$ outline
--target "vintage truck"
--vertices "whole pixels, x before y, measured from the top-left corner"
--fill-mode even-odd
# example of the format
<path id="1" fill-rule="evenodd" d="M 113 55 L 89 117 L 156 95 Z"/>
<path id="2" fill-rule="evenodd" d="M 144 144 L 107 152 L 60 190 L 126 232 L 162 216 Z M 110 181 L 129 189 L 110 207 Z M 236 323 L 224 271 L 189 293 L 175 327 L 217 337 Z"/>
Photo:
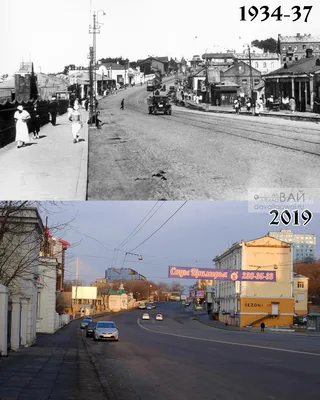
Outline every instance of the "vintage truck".
<path id="1" fill-rule="evenodd" d="M 162 113 L 166 115 L 171 115 L 172 113 L 172 107 L 170 103 L 169 102 L 168 96 L 162 95 L 155 95 L 153 96 L 149 96 L 148 101 L 148 110 L 149 114 L 153 114 L 155 115 L 158 113 Z"/>

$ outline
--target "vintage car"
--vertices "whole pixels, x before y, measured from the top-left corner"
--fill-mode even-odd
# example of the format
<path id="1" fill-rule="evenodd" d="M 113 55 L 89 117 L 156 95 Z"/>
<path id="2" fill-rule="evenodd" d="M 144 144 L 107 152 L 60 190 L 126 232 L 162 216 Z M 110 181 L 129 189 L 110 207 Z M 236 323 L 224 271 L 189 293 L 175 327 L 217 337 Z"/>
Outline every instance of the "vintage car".
<path id="1" fill-rule="evenodd" d="M 163 113 L 166 115 L 171 115 L 172 111 L 172 107 L 169 103 L 169 101 L 168 96 L 162 95 L 153 95 L 155 96 L 150 96 L 148 99 L 148 108 L 149 114 L 152 114 Z"/>

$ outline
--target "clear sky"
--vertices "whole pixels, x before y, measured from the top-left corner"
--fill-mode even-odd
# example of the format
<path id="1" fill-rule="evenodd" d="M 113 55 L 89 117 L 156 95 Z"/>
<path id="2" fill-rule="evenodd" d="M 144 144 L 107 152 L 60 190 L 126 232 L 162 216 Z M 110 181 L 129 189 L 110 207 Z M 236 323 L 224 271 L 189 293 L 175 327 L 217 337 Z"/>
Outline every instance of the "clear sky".
<path id="1" fill-rule="evenodd" d="M 99 22 L 103 22 L 101 33 L 97 38 L 97 59 L 110 56 L 122 56 L 134 61 L 140 58 L 146 58 L 148 55 L 191 58 L 193 54 L 202 54 L 206 51 L 214 51 L 215 46 L 234 48 L 256 39 L 277 38 L 278 33 L 285 35 L 309 33 L 320 36 L 320 4 L 314 0 L 299 0 L 299 2 L 271 0 L 240 1 L 236 0 L 223 1 L 203 0 L 199 3 L 188 0 L 141 0 L 137 1 L 127 0 L 107 2 L 103 0 L 57 0 L 53 1 L 33 0 L 15 0 L 5 1 L 1 0 L 0 26 L 1 48 L 0 73 L 13 73 L 17 71 L 22 60 L 26 61 L 33 60 L 36 71 L 49 72 L 60 72 L 67 64 L 88 65 L 87 56 L 92 37 L 89 33 L 90 11 L 104 10 L 106 14 L 98 13 Z M 281 23 L 272 17 L 261 23 L 262 14 L 251 22 L 249 17 L 246 22 L 240 22 L 240 6 L 253 6 L 260 7 L 267 3 L 271 12 L 281 4 L 283 14 L 290 14 L 292 18 L 285 18 Z M 294 23 L 291 8 L 297 3 L 300 7 L 313 5 L 308 21 L 304 23 L 305 11 L 299 20 Z"/>
<path id="2" fill-rule="evenodd" d="M 79 278 L 89 283 L 99 277 L 104 277 L 104 271 L 112 265 L 114 249 L 118 247 L 136 227 L 152 208 L 156 205 L 152 212 L 157 211 L 147 224 L 142 228 L 140 232 L 123 246 L 113 266 L 120 268 L 124 260 L 125 252 L 132 252 L 144 256 L 140 262 L 136 256 L 127 256 L 123 268 L 133 268 L 155 282 L 168 281 L 168 265 L 206 267 L 211 269 L 214 265 L 212 259 L 223 252 L 235 242 L 254 239 L 263 236 L 272 230 L 289 229 L 282 225 L 277 228 L 269 227 L 270 215 L 262 213 L 248 213 L 248 206 L 246 202 L 227 202 L 193 201 L 187 202 L 179 212 L 151 238 L 143 245 L 133 250 L 137 246 L 166 221 L 183 203 L 178 201 L 172 202 L 145 202 L 113 201 L 91 202 L 74 202 L 66 203 L 58 208 L 54 207 L 54 212 L 49 218 L 49 225 L 54 225 L 59 221 L 72 221 L 68 230 L 63 238 L 71 243 L 72 247 L 67 252 L 67 267 L 66 279 L 75 279 L 76 257 L 79 257 Z M 314 233 L 320 239 L 319 214 L 314 214 L 314 218 L 307 227 L 300 227 L 290 228 L 297 233 Z M 179 280 L 183 284 L 188 285 L 193 284 L 193 280 Z M 320 256 L 320 247 L 317 245 L 317 256 Z"/>

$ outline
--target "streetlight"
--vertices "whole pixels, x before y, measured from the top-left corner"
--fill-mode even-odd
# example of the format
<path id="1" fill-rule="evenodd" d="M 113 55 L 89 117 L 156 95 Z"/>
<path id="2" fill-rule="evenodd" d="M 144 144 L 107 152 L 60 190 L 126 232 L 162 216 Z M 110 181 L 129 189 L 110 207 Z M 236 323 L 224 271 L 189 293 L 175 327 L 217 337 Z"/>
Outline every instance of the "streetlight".
<path id="1" fill-rule="evenodd" d="M 247 44 L 248 51 L 249 57 L 250 76 L 250 85 L 251 99 L 251 103 L 253 107 L 252 108 L 253 115 L 255 115 L 255 107 L 254 90 L 253 79 L 252 68 L 251 51 L 250 44 Z"/>

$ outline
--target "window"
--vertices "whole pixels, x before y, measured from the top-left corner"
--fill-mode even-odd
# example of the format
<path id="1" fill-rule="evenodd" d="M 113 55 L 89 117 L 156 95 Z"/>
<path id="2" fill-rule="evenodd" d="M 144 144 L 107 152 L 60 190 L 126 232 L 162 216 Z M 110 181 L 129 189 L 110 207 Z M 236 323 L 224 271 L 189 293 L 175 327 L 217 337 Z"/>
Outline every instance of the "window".
<path id="1" fill-rule="evenodd" d="M 263 62 L 263 68 L 266 68 L 267 67 L 267 63 L 265 62 Z"/>
<path id="2" fill-rule="evenodd" d="M 295 61 L 298 61 L 298 57 L 299 56 L 295 55 Z"/>
<path id="3" fill-rule="evenodd" d="M 283 51 L 287 50 L 286 49 L 285 45 L 284 47 L 283 45 Z"/>
<path id="4" fill-rule="evenodd" d="M 298 48 L 297 44 L 294 48 L 295 52 L 296 50 L 297 52 Z"/>
<path id="5" fill-rule="evenodd" d="M 305 50 L 306 49 L 306 45 L 303 45 L 303 49 Z"/>
<path id="6" fill-rule="evenodd" d="M 242 84 L 247 84 L 247 79 L 242 79 Z"/>
<path id="7" fill-rule="evenodd" d="M 291 51 L 292 51 L 292 46 L 288 46 L 288 50 Z"/>
<path id="8" fill-rule="evenodd" d="M 283 60 L 283 62 L 286 62 L 286 57 L 284 55 Z"/>
<path id="9" fill-rule="evenodd" d="M 271 62 L 271 68 L 274 68 L 274 62 Z"/>
<path id="10" fill-rule="evenodd" d="M 304 288 L 304 282 L 298 282 L 297 285 L 298 288 Z"/>
<path id="11" fill-rule="evenodd" d="M 292 61 L 292 56 L 289 56 L 289 61 Z"/>
<path id="12" fill-rule="evenodd" d="M 258 68 L 259 67 L 259 63 L 257 62 L 255 62 L 255 68 Z"/>
<path id="13" fill-rule="evenodd" d="M 257 85 L 260 83 L 260 79 L 254 79 L 254 84 Z"/>

